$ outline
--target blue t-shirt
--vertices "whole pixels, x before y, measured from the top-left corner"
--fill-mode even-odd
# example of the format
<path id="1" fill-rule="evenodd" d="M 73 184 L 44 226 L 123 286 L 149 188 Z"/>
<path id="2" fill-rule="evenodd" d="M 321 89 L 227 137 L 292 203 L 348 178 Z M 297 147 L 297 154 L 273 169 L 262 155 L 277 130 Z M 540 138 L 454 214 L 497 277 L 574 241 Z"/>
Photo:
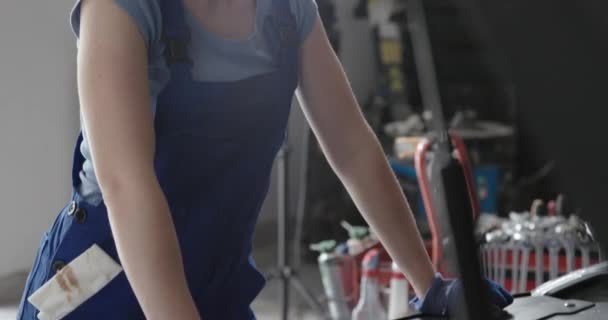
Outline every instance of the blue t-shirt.
<path id="1" fill-rule="evenodd" d="M 225 82 L 242 80 L 250 77 L 275 71 L 275 65 L 262 30 L 265 17 L 270 13 L 273 0 L 256 0 L 256 19 L 254 32 L 246 39 L 242 40 L 225 39 L 209 32 L 186 9 L 185 18 L 191 30 L 192 38 L 190 49 L 190 56 L 193 60 L 192 73 L 194 79 L 198 81 Z M 158 96 L 170 79 L 170 73 L 163 56 L 164 46 L 162 39 L 162 17 L 160 7 L 160 0 L 114 0 L 118 6 L 122 9 L 131 17 L 141 33 L 147 46 L 148 56 L 149 90 L 152 104 L 151 109 L 155 110 Z M 82 183 L 78 191 L 90 204 L 99 204 L 102 200 L 101 192 L 95 175 L 85 128 L 83 126 L 83 133 L 84 139 L 80 150 L 85 159 L 80 175 Z M 315 0 L 283 0 L 290 1 L 291 9 L 296 21 L 301 43 L 312 30 L 317 16 L 317 8 Z M 80 0 L 78 0 L 72 12 L 71 23 L 74 33 L 79 37 L 80 19 Z"/>

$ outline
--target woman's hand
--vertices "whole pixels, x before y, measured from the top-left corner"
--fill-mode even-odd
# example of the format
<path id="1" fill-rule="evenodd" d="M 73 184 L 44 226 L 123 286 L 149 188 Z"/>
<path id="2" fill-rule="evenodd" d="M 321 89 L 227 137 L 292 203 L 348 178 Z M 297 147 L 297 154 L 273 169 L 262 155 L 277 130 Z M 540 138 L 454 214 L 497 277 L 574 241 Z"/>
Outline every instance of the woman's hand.
<path id="1" fill-rule="evenodd" d="M 418 311 L 428 315 L 444 316 L 449 315 L 454 315 L 464 294 L 461 280 L 444 280 L 441 275 L 437 274 L 431 286 L 422 298 L 418 297 L 412 300 L 411 305 Z M 502 309 L 509 305 L 513 302 L 513 297 L 504 289 L 496 283 L 484 278 L 483 282 L 484 294 L 489 297 L 488 302 L 497 308 Z"/>
<path id="2" fill-rule="evenodd" d="M 123 268 L 147 319 L 200 319 L 186 283 L 180 250 L 167 202 L 157 180 L 153 166 L 154 142 L 153 115 L 150 106 L 147 69 L 147 50 L 143 38 L 129 16 L 111 0 L 87 0 L 82 2 L 80 37 L 78 59 L 78 81 L 80 101 L 84 124 L 91 148 L 94 166 L 108 212 L 113 234 Z"/>
<path id="3" fill-rule="evenodd" d="M 414 219 L 395 176 L 389 166 L 382 149 L 373 132 L 366 122 L 350 87 L 345 74 L 329 43 L 321 22 L 318 18 L 315 28 L 305 41 L 301 49 L 301 81 L 298 95 L 304 112 L 330 164 L 341 180 L 364 217 L 376 233 L 389 253 L 412 284 L 417 294 L 422 296 L 429 289 L 434 278 L 435 272 L 425 249 Z"/>

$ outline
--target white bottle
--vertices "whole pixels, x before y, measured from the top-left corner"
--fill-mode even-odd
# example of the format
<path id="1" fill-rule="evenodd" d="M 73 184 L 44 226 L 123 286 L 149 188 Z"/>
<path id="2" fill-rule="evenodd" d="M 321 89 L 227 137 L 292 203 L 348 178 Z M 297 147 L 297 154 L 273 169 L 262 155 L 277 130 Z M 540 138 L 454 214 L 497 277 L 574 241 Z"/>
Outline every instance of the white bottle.
<path id="1" fill-rule="evenodd" d="M 378 269 L 380 252 L 376 249 L 372 249 L 364 257 L 362 265 L 362 279 L 360 289 L 360 297 L 357 305 L 353 311 L 352 320 L 382 320 L 387 319 L 387 315 L 380 301 L 380 290 L 378 280 Z"/>
<path id="2" fill-rule="evenodd" d="M 392 274 L 390 284 L 390 288 L 389 309 L 388 313 L 389 319 L 396 319 L 406 317 L 409 313 L 409 284 L 402 272 L 400 270 L 396 263 L 393 262 L 392 267 Z"/>

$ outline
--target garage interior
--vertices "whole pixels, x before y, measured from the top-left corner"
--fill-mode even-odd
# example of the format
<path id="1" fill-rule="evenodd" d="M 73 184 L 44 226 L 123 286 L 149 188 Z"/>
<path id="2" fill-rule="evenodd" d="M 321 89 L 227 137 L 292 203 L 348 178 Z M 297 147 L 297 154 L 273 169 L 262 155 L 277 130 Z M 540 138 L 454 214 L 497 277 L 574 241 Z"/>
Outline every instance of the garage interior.
<path id="1" fill-rule="evenodd" d="M 435 268 L 443 274 L 463 279 L 463 305 L 454 319 L 607 319 L 608 310 L 608 264 L 604 263 L 607 243 L 604 193 L 608 186 L 606 134 L 602 132 L 608 117 L 606 87 L 608 44 L 607 4 L 593 0 L 566 1 L 390 0 L 315 0 L 332 45 L 342 64 L 364 115 L 379 140 L 406 197 Z M 271 186 L 256 227 L 253 254 L 258 268 L 267 277 L 267 284 L 252 306 L 258 319 L 432 319 L 416 312 L 408 303 L 414 293 L 329 166 L 299 107 L 294 100 L 285 146 L 275 161 Z M 0 320 L 15 319 L 19 302 L 40 238 L 70 195 L 70 164 L 74 138 L 80 130 L 76 81 L 76 47 L 66 19 L 74 0 L 35 3 L 16 0 L 0 2 L 0 39 L 4 39 L 0 56 L 0 206 L 3 213 L 0 229 Z M 480 275 L 498 283 L 517 299 L 504 313 L 494 315 L 480 309 Z M 380 261 L 373 273 L 367 275 L 365 261 L 373 256 Z M 365 276 L 373 280 L 373 289 L 363 286 Z M 366 316 L 354 316 L 365 307 Z"/>

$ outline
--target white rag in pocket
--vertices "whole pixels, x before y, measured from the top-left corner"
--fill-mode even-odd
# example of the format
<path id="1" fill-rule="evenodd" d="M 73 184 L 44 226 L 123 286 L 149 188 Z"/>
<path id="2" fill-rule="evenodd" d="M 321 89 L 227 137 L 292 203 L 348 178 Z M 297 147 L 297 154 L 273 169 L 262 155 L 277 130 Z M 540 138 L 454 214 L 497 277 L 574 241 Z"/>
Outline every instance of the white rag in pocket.
<path id="1" fill-rule="evenodd" d="M 98 292 L 104 287 L 122 271 L 122 267 L 117 263 L 97 245 L 95 244 L 88 249 L 58 272 L 55 276 L 48 281 L 28 298 L 28 301 L 40 311 L 38 315 L 38 320 L 60 320 Z"/>

